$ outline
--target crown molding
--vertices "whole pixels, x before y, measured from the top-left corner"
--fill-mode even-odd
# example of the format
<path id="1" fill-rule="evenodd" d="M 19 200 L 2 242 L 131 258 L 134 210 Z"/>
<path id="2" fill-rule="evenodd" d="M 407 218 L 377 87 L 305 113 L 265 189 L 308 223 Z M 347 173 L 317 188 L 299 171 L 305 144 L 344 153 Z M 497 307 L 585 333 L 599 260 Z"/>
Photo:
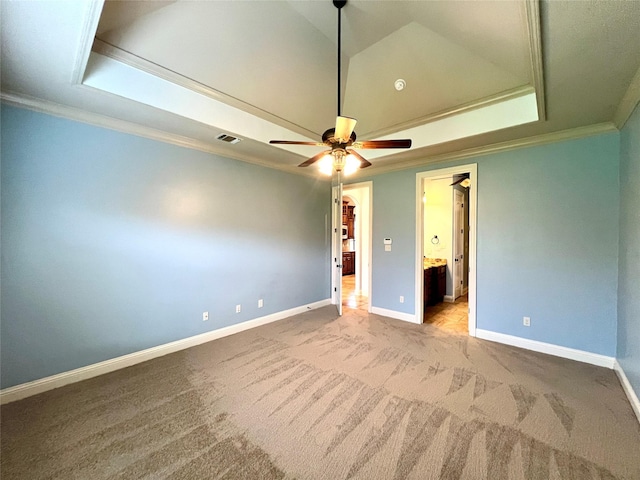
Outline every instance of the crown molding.
<path id="1" fill-rule="evenodd" d="M 490 154 L 560 142 L 620 131 L 611 121 L 598 124 L 570 129 L 488 145 L 444 154 L 424 157 L 420 159 L 399 162 L 392 165 L 375 167 L 367 171 L 358 170 L 351 178 L 363 178 L 423 166 L 482 156 Z"/>
<path id="2" fill-rule="evenodd" d="M 613 121 L 618 129 L 622 129 L 632 114 L 635 108 L 640 102 L 640 67 L 631 82 L 616 111 Z"/>
<path id="3" fill-rule="evenodd" d="M 317 132 L 313 132 L 305 128 L 266 111 L 256 106 L 226 94 L 190 78 L 184 76 L 113 45 L 96 38 L 92 46 L 94 52 L 169 82 L 236 108 L 262 119 L 290 130 L 312 139 L 321 135 Z"/>
<path id="4" fill-rule="evenodd" d="M 205 142 L 175 134 L 169 133 L 138 124 L 64 105 L 33 97 L 21 95 L 10 92 L 0 92 L 0 101 L 7 104 L 50 115 L 142 137 L 174 145 L 217 155 L 239 161 L 303 176 L 318 177 L 312 172 L 308 172 L 291 166 L 279 165 L 274 164 L 252 155 L 234 154 Z"/>
<path id="5" fill-rule="evenodd" d="M 78 44 L 75 62 L 72 70 L 71 83 L 75 85 L 82 83 L 97 30 L 102 12 L 105 0 L 94 0 L 88 3 L 85 20 Z"/>
<path id="6" fill-rule="evenodd" d="M 534 92 L 536 96 L 536 100 L 538 116 L 538 121 L 546 121 L 546 100 L 545 95 L 540 13 L 539 0 L 525 0 L 525 17 L 523 27 L 528 37 L 530 77 L 532 85 L 527 84 L 474 101 L 464 104 L 452 109 L 431 114 L 380 129 L 367 132 L 360 132 L 360 138 L 382 137 L 403 131 L 417 126 L 488 106 L 515 98 Z"/>
<path id="7" fill-rule="evenodd" d="M 60 104 L 36 98 L 8 92 L 0 92 L 0 102 L 55 116 L 93 125 L 166 143 L 197 150 L 256 165 L 302 176 L 318 178 L 317 171 L 273 164 L 254 156 L 244 155 L 234 155 L 209 143 L 154 129 L 134 123 Z M 619 131 L 614 123 L 608 122 L 570 129 L 524 138 L 448 153 L 395 163 L 391 165 L 384 165 L 365 170 L 360 170 L 350 176 L 350 180 L 378 175 L 417 167 L 464 159 L 523 148 L 542 145 Z"/>
<path id="8" fill-rule="evenodd" d="M 526 28 L 529 44 L 531 75 L 534 89 L 536 93 L 536 99 L 538 110 L 539 121 L 546 121 L 546 110 L 544 82 L 543 59 L 541 33 L 540 11 L 539 0 L 525 0 L 526 18 Z"/>
<path id="9" fill-rule="evenodd" d="M 534 88 L 529 85 L 525 85 L 495 94 L 481 99 L 466 103 L 450 109 L 431 114 L 387 127 L 373 131 L 363 133 L 358 135 L 363 138 L 382 137 L 394 134 L 402 135 L 404 131 L 414 127 L 418 127 L 428 123 L 442 120 L 446 118 L 504 102 L 524 96 L 535 92 Z"/>

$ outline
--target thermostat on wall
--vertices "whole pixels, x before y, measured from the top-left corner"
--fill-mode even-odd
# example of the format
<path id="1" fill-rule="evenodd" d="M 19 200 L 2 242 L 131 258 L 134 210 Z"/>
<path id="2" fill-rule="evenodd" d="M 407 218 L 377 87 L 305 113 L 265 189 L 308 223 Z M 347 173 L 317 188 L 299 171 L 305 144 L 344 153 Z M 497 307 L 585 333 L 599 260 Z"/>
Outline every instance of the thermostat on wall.
<path id="1" fill-rule="evenodd" d="M 392 243 L 392 239 L 390 238 L 385 238 L 384 241 L 384 245 L 391 245 Z"/>

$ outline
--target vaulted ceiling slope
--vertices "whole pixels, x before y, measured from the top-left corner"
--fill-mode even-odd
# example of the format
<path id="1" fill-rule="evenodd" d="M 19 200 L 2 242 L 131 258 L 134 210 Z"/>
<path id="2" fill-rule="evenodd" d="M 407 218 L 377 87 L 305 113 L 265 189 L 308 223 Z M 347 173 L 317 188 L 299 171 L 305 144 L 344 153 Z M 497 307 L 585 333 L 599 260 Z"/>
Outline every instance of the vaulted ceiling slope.
<path id="1" fill-rule="evenodd" d="M 315 141 L 334 124 L 337 111 L 337 10 L 330 1 L 87 1 L 0 1 L 2 34 L 2 100 L 297 173 L 314 174 L 312 169 L 296 169 L 296 165 L 322 148 L 268 145 L 269 138 Z M 571 1 L 443 1 L 435 2 L 350 0 L 343 9 L 341 113 L 358 119 L 358 138 L 413 138 L 411 150 L 366 151 L 365 156 L 374 161 L 367 174 L 439 160 L 466 152 L 610 130 L 624 122 L 640 97 L 640 2 L 599 0 Z M 215 139 L 222 132 L 242 138 L 240 143 L 229 145 Z M 407 83 L 401 92 L 393 87 L 398 78 Z"/>

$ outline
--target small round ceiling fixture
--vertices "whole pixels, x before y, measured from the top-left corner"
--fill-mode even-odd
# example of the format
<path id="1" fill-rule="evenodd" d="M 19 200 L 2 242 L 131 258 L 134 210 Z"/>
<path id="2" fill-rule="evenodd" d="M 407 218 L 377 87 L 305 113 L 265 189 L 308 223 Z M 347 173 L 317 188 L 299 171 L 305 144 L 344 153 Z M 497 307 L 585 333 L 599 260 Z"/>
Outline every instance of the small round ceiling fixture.
<path id="1" fill-rule="evenodd" d="M 394 83 L 395 88 L 397 91 L 401 91 L 405 88 L 406 84 L 405 80 L 401 79 L 397 79 Z"/>

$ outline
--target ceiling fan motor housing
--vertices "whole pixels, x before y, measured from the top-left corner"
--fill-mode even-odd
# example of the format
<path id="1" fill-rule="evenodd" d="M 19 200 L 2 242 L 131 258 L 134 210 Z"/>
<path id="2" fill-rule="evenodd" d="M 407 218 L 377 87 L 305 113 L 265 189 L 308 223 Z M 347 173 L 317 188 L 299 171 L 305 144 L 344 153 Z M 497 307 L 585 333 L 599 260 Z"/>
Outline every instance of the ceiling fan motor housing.
<path id="1" fill-rule="evenodd" d="M 349 141 L 344 143 L 339 141 L 339 139 L 335 138 L 335 128 L 332 128 L 325 131 L 322 136 L 322 141 L 329 146 L 340 146 L 338 145 L 348 146 L 355 142 L 356 138 L 356 133 L 352 131 Z"/>

